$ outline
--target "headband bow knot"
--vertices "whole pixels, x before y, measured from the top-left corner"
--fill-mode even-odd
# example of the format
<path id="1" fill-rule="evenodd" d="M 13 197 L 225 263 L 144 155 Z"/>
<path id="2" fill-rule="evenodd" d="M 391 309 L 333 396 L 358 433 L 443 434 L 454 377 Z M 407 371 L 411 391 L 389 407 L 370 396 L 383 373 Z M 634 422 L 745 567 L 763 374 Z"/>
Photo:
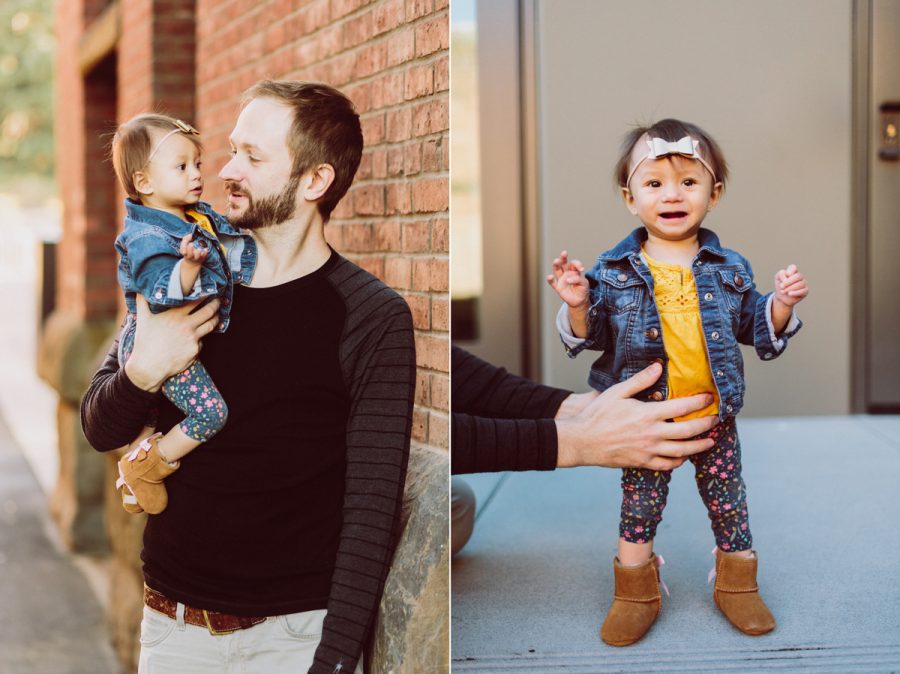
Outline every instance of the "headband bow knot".
<path id="1" fill-rule="evenodd" d="M 671 155 L 678 155 L 697 160 L 707 169 L 712 176 L 715 183 L 716 175 L 709 163 L 699 154 L 699 141 L 687 135 L 676 141 L 670 141 L 657 137 L 650 137 L 645 140 L 648 147 L 648 153 L 636 162 L 628 176 L 625 186 L 628 186 L 639 165 L 646 159 L 659 159 Z"/>
<path id="2" fill-rule="evenodd" d="M 172 120 L 176 127 L 164 135 L 157 143 L 151 152 L 147 160 L 148 164 L 164 142 L 172 135 L 178 133 L 182 133 L 190 135 L 200 135 L 198 130 L 191 125 L 179 119 Z"/>

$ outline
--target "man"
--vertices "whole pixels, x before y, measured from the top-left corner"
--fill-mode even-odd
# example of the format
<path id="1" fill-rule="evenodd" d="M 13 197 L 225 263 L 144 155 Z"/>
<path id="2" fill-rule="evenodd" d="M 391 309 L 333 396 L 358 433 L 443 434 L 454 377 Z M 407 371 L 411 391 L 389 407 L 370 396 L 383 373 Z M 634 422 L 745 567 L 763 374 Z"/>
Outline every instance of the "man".
<path id="1" fill-rule="evenodd" d="M 600 394 L 594 392 L 575 394 L 565 390 L 541 385 L 498 368 L 457 347 L 452 348 L 452 473 L 540 470 L 579 466 L 638 467 L 656 470 L 671 470 L 681 465 L 688 456 L 712 448 L 713 440 L 694 437 L 712 428 L 719 421 L 715 415 L 671 423 L 666 421 L 706 407 L 713 398 L 707 394 L 659 402 L 641 402 L 631 397 L 655 383 L 663 369 L 656 363 Z M 468 541 L 474 526 L 475 494 L 465 481 L 454 477 L 452 481 L 451 504 L 452 554 L 456 554 Z"/>
<path id="2" fill-rule="evenodd" d="M 332 673 L 354 671 L 372 629 L 399 530 L 399 516 L 408 456 L 415 377 L 415 359 L 411 315 L 403 299 L 373 276 L 336 254 L 326 243 L 323 226 L 350 185 L 360 160 L 363 142 L 358 116 L 346 96 L 323 84 L 262 81 L 249 90 L 231 138 L 232 158 L 220 173 L 228 193 L 227 217 L 235 226 L 251 230 L 258 247 L 258 263 L 250 286 L 236 286 L 229 329 L 204 340 L 203 361 L 229 405 L 228 424 L 166 480 L 170 503 L 164 512 L 147 520 L 142 557 L 146 585 L 140 672 L 221 672 L 241 661 L 248 671 Z M 117 361 L 115 343 L 81 403 L 85 435 L 97 450 L 110 451 L 134 440 L 153 405 L 159 407 L 159 431 L 179 422 L 181 413 L 157 393 L 165 379 L 183 370 L 199 352 L 200 340 L 215 328 L 217 305 L 188 306 L 152 315 L 140 302 L 133 354 L 122 368 Z"/>

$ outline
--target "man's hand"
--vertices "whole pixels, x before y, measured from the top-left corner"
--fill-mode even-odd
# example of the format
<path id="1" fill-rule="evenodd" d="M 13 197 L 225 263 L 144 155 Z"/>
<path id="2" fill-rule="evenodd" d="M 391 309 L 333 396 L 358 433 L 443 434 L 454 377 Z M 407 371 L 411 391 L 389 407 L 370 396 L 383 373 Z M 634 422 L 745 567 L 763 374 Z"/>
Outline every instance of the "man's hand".
<path id="1" fill-rule="evenodd" d="M 653 470 L 671 470 L 681 465 L 687 456 L 710 449 L 714 443 L 712 439 L 687 440 L 714 427 L 718 422 L 718 417 L 712 416 L 677 422 L 666 421 L 704 408 L 712 402 L 712 395 L 704 394 L 660 402 L 640 402 L 631 397 L 653 384 L 662 373 L 662 366 L 655 363 L 629 379 L 610 388 L 590 401 L 576 416 L 556 419 L 558 438 L 558 467 L 586 466 L 623 467 L 647 468 Z"/>
<path id="2" fill-rule="evenodd" d="M 187 368 L 196 358 L 201 346 L 200 340 L 214 330 L 218 322 L 219 300 L 214 300 L 192 313 L 202 300 L 196 300 L 154 315 L 143 296 L 136 295 L 137 323 L 132 354 L 124 367 L 126 375 L 138 387 L 146 391 L 154 392 L 159 390 L 165 380 Z"/>

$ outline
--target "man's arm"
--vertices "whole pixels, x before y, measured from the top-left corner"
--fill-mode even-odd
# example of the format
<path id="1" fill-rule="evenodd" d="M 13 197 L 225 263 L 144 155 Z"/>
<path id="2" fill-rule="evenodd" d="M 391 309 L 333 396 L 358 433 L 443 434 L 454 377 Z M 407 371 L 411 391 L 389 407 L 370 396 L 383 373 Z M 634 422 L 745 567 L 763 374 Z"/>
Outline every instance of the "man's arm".
<path id="1" fill-rule="evenodd" d="M 158 314 L 152 314 L 144 298 L 137 295 L 138 316 L 133 351 L 123 369 L 117 358 L 118 340 L 114 341 L 103 363 L 94 375 L 81 402 L 81 418 L 83 431 L 90 444 L 99 451 L 109 451 L 130 443 L 142 429 L 157 392 L 168 377 L 186 368 L 198 353 L 201 339 L 215 328 L 218 322 L 218 299 L 191 313 L 198 306 L 200 299 Z"/>
<path id="2" fill-rule="evenodd" d="M 663 371 L 658 364 L 654 364 L 632 377 L 600 394 L 572 394 L 559 405 L 554 419 L 503 419 L 481 418 L 457 413 L 454 399 L 452 446 L 452 470 L 454 474 L 511 470 L 550 470 L 554 468 L 587 465 L 610 467 L 638 467 L 669 471 L 681 464 L 687 456 L 710 448 L 713 441 L 688 439 L 713 427 L 719 420 L 714 416 L 673 423 L 667 420 L 704 408 L 711 402 L 710 395 L 701 395 L 655 403 L 635 401 L 632 396 L 652 385 Z"/>
<path id="3" fill-rule="evenodd" d="M 322 636 L 309 674 L 330 674 L 335 671 L 352 672 L 372 631 L 392 557 L 400 535 L 400 520 L 409 450 L 416 376 L 415 348 L 411 315 L 407 304 L 392 291 L 385 289 L 364 297 L 368 291 L 363 288 L 351 298 L 357 303 L 348 307 L 348 323 L 341 345 L 341 359 L 351 398 L 346 440 L 346 474 L 343 521 Z"/>

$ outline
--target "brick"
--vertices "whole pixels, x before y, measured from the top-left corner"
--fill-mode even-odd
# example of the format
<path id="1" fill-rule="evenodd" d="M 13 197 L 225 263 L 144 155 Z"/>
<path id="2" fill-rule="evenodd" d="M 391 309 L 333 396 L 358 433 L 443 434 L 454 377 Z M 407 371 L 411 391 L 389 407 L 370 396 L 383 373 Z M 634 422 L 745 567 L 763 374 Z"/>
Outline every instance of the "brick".
<path id="1" fill-rule="evenodd" d="M 372 178 L 373 167 L 372 154 L 371 152 L 364 152 L 360 160 L 360 163 L 355 178 L 360 181 Z"/>
<path id="2" fill-rule="evenodd" d="M 387 175 L 390 177 L 397 177 L 403 175 L 404 171 L 404 158 L 405 152 L 403 147 L 398 147 L 390 147 L 387 152 Z"/>
<path id="3" fill-rule="evenodd" d="M 447 376 L 433 374 L 430 378 L 430 405 L 435 409 L 443 411 L 449 411 L 450 403 L 450 382 Z"/>
<path id="4" fill-rule="evenodd" d="M 331 10 L 330 19 L 334 21 L 354 12 L 365 4 L 366 0 L 332 0 L 331 5 Z"/>
<path id="5" fill-rule="evenodd" d="M 386 283 L 393 288 L 398 289 L 409 289 L 411 285 L 411 276 L 412 262 L 410 259 L 401 257 L 389 257 L 384 264 L 384 274 L 383 278 Z"/>
<path id="6" fill-rule="evenodd" d="M 402 235 L 401 224 L 396 221 L 389 221 L 385 222 L 378 222 L 373 226 L 374 236 L 373 247 L 375 251 L 384 252 L 399 252 L 402 247 Z"/>
<path id="7" fill-rule="evenodd" d="M 414 329 L 419 330 L 427 331 L 431 329 L 431 319 L 430 300 L 428 295 L 424 294 L 406 295 L 406 300 L 410 308 L 412 316 Z"/>
<path id="8" fill-rule="evenodd" d="M 429 414 L 428 425 L 428 443 L 433 446 L 441 448 L 449 448 L 449 415 L 431 411 Z"/>
<path id="9" fill-rule="evenodd" d="M 442 159 L 441 155 L 443 147 L 443 139 L 441 138 L 426 140 L 422 145 L 422 155 L 421 170 L 425 172 L 437 172 L 441 170 Z"/>
<path id="10" fill-rule="evenodd" d="M 437 178 L 435 179 L 420 179 L 413 183 L 412 190 L 412 206 L 415 213 L 444 211 L 448 209 L 449 196 L 448 187 L 448 178 Z"/>
<path id="11" fill-rule="evenodd" d="M 428 334 L 417 333 L 415 338 L 417 357 L 417 363 L 422 367 L 443 372 L 449 372 L 449 342 L 446 336 L 438 337 Z"/>
<path id="12" fill-rule="evenodd" d="M 370 40 L 374 36 L 373 13 L 370 11 L 348 20 L 335 28 L 342 31 L 342 48 L 349 49 Z"/>
<path id="13" fill-rule="evenodd" d="M 449 27 L 446 15 L 433 20 L 417 25 L 415 29 L 415 56 L 418 57 L 426 56 L 440 50 L 448 49 L 449 45 Z"/>
<path id="14" fill-rule="evenodd" d="M 449 101 L 444 99 L 428 100 L 415 106 L 412 111 L 412 122 L 413 136 L 422 136 L 444 131 L 449 128 Z"/>
<path id="15" fill-rule="evenodd" d="M 429 222 L 423 221 L 417 221 L 403 224 L 402 233 L 402 251 L 405 253 L 421 253 L 430 251 L 430 244 L 431 226 Z"/>
<path id="16" fill-rule="evenodd" d="M 376 109 L 396 105 L 404 100 L 404 78 L 402 72 L 395 72 L 383 76 L 373 82 L 371 86 L 372 92 L 372 107 Z"/>
<path id="17" fill-rule="evenodd" d="M 433 10 L 433 0 L 407 0 L 406 12 L 409 20 L 417 19 L 430 14 Z"/>
<path id="18" fill-rule="evenodd" d="M 443 10 L 448 8 L 451 0 L 435 0 L 435 11 Z"/>
<path id="19" fill-rule="evenodd" d="M 380 4 L 375 7 L 372 13 L 374 17 L 374 35 L 380 35 L 397 27 L 405 21 L 405 0 L 383 0 Z"/>
<path id="20" fill-rule="evenodd" d="M 367 117 L 361 117 L 360 121 L 365 144 L 367 146 L 377 145 L 383 142 L 385 137 L 385 117 L 382 113 Z"/>
<path id="21" fill-rule="evenodd" d="M 404 97 L 407 101 L 429 95 L 434 93 L 434 68 L 431 63 L 420 66 L 414 66 L 409 68 L 406 73 L 406 80 Z"/>
<path id="22" fill-rule="evenodd" d="M 374 150 L 371 154 L 372 177 L 378 179 L 383 179 L 387 177 L 388 173 L 387 164 L 388 166 L 388 151 L 384 149 Z"/>
<path id="23" fill-rule="evenodd" d="M 343 242 L 344 250 L 351 252 L 371 252 L 372 228 L 370 224 L 346 224 L 342 226 L 343 232 Z"/>
<path id="24" fill-rule="evenodd" d="M 436 92 L 448 91 L 450 87 L 449 64 L 449 56 L 443 56 L 434 62 L 434 91 Z"/>
<path id="25" fill-rule="evenodd" d="M 449 253 L 449 219 L 441 218 L 434 221 L 432 227 L 432 252 L 437 253 Z"/>
<path id="26" fill-rule="evenodd" d="M 353 195 L 353 205 L 355 213 L 361 215 L 383 215 L 385 211 L 384 187 L 380 185 L 372 185 L 370 186 L 362 186 L 355 189 Z"/>
<path id="27" fill-rule="evenodd" d="M 408 176 L 419 174 L 422 170 L 422 143 L 411 143 L 403 147 L 404 161 L 404 166 L 403 173 Z"/>
<path id="28" fill-rule="evenodd" d="M 428 431 L 428 411 L 422 409 L 414 408 L 413 413 L 411 433 L 411 438 L 416 441 L 421 442 L 426 442 Z"/>
<path id="29" fill-rule="evenodd" d="M 386 186 L 386 202 L 385 213 L 389 215 L 400 214 L 408 214 L 412 212 L 411 199 L 411 190 L 409 184 L 405 183 L 391 183 Z"/>
<path id="30" fill-rule="evenodd" d="M 403 28 L 393 32 L 388 36 L 387 43 L 387 54 L 386 67 L 392 67 L 410 61 L 414 57 L 415 49 L 415 31 L 411 28 Z"/>
<path id="31" fill-rule="evenodd" d="M 438 331 L 449 331 L 449 300 L 446 298 L 434 298 L 431 305 L 432 329 Z"/>
<path id="32" fill-rule="evenodd" d="M 425 406 L 431 405 L 432 375 L 419 369 L 416 374 L 416 385 L 414 401 L 414 405 Z"/>
<path id="33" fill-rule="evenodd" d="M 426 292 L 434 289 L 431 287 L 432 279 L 432 267 L 436 260 L 435 258 L 415 258 L 412 262 L 412 289 L 418 291 Z"/>
<path id="34" fill-rule="evenodd" d="M 389 142 L 397 142 L 409 139 L 410 137 L 412 125 L 412 111 L 408 108 L 402 108 L 402 109 L 391 111 L 385 114 L 386 122 L 386 140 Z"/>

